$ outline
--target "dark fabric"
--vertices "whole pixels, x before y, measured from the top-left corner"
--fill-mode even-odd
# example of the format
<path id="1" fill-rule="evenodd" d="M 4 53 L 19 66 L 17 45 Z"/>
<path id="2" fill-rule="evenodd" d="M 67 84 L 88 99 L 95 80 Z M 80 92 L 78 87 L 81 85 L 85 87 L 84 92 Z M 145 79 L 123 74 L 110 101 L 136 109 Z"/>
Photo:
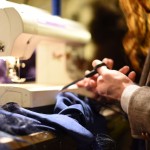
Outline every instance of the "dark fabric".
<path id="1" fill-rule="evenodd" d="M 11 83 L 11 80 L 8 78 L 6 70 L 7 66 L 6 68 L 6 62 L 2 59 L 0 59 L 0 83 Z"/>
<path id="2" fill-rule="evenodd" d="M 85 97 L 84 100 L 82 100 L 76 95 L 69 92 L 64 92 L 66 93 L 61 93 L 57 95 L 57 99 L 56 104 L 54 111 L 54 113 L 66 115 L 72 118 L 73 118 L 79 122 L 79 124 L 80 124 L 90 131 L 95 135 L 97 134 L 106 133 L 107 129 L 106 128 L 106 121 L 104 117 L 97 113 L 93 112 L 93 109 L 91 109 L 91 104 L 89 99 Z"/>
<path id="3" fill-rule="evenodd" d="M 78 144 L 78 149 L 91 150 L 103 150 L 110 149 L 114 149 L 114 142 L 111 138 L 107 136 L 106 130 L 106 123 L 104 117 L 94 112 L 90 106 L 89 99 L 86 98 L 82 99 L 79 96 L 69 92 L 64 93 L 57 94 L 56 100 L 56 104 L 54 110 L 54 114 L 45 114 L 34 112 L 30 110 L 21 107 L 15 103 L 8 103 L 3 106 L 0 110 L 0 122 L 3 122 L 0 127 L 0 130 L 8 133 L 14 135 L 24 135 L 40 131 L 51 131 L 57 134 L 67 134 L 76 140 Z"/>
<path id="4" fill-rule="evenodd" d="M 19 74 L 21 78 L 25 78 L 27 83 L 27 81 L 35 81 L 36 77 L 36 50 L 35 50 L 32 55 L 28 60 L 20 60 L 20 63 L 24 63 L 25 65 L 25 67 L 24 68 L 20 67 L 20 74 Z"/>
<path id="5" fill-rule="evenodd" d="M 36 51 L 34 51 L 31 57 L 27 60 L 20 60 L 20 63 L 24 63 L 25 65 L 26 66 L 22 68 L 20 65 L 19 75 L 18 73 L 17 75 L 21 78 L 25 78 L 27 83 L 27 81 L 35 81 L 36 76 L 35 72 L 36 74 Z M 8 77 L 7 72 L 7 64 L 5 60 L 1 59 L 0 60 L 0 83 L 12 83 L 11 79 Z"/>

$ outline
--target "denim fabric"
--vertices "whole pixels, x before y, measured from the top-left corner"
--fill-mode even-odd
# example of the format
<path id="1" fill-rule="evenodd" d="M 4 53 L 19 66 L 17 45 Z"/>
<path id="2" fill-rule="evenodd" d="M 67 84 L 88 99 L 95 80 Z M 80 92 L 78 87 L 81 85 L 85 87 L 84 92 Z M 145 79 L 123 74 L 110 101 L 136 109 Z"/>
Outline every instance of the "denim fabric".
<path id="1" fill-rule="evenodd" d="M 20 107 L 18 104 L 14 103 L 8 103 L 3 106 L 0 110 L 0 122 L 4 122 L 3 123 L 0 127 L 0 131 L 1 130 L 13 135 L 24 135 L 40 131 L 51 131 L 55 133 L 63 133 L 67 134 L 76 140 L 79 145 L 78 144 L 79 149 L 90 150 L 104 150 L 105 148 L 105 143 L 104 141 L 109 138 L 108 137 L 106 138 L 107 133 L 106 132 L 106 123 L 104 117 L 94 112 L 93 111 L 90 105 L 89 100 L 88 98 L 81 99 L 79 96 L 69 92 L 64 92 L 66 93 L 59 93 L 56 98 L 56 103 L 53 114 L 45 114 L 34 112 L 30 110 Z M 110 146 L 112 149 L 112 143 L 115 144 L 110 140 L 111 146 Z M 100 139 L 101 135 L 105 135 L 105 137 L 101 138 Z M 107 146 L 109 140 L 107 140 Z"/>

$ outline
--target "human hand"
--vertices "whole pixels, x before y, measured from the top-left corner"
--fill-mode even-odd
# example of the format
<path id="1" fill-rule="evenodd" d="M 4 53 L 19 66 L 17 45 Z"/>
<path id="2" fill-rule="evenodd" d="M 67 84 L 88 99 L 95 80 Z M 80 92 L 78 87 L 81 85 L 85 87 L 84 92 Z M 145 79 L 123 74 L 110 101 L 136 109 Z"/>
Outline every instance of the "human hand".
<path id="1" fill-rule="evenodd" d="M 103 59 L 103 62 L 106 63 L 107 67 L 103 66 L 97 69 L 98 73 L 99 74 L 97 74 L 91 78 L 87 79 L 87 78 L 83 80 L 76 84 L 80 87 L 84 87 L 88 90 L 92 91 L 95 95 L 96 96 L 97 94 L 105 96 L 111 98 L 120 100 L 121 96 L 122 93 L 124 89 L 128 86 L 135 83 L 133 83 L 136 75 L 133 71 L 128 74 L 128 76 L 125 75 L 129 72 L 129 67 L 127 66 L 122 67 L 119 71 L 113 70 L 108 69 L 108 68 L 112 68 L 113 64 L 113 61 L 110 59 L 105 59 L 107 58 Z M 102 61 L 98 60 L 94 60 L 92 64 L 93 66 L 94 67 Z"/>
<path id="2" fill-rule="evenodd" d="M 97 69 L 99 75 L 97 79 L 96 91 L 97 91 L 99 95 L 102 95 L 113 99 L 120 100 L 121 98 L 122 93 L 127 86 L 132 85 L 136 75 L 135 72 L 131 71 L 130 73 L 129 71 L 129 67 L 127 66 L 122 67 L 119 71 L 115 70 L 111 70 L 104 66 L 101 67 Z M 102 62 L 98 60 L 94 60 L 92 64 L 93 66 L 93 67 Z M 129 72 L 129 74 L 127 76 L 126 74 Z"/>
<path id="3" fill-rule="evenodd" d="M 85 88 L 89 91 L 93 93 L 93 96 L 94 94 L 96 99 L 97 95 L 97 91 L 96 89 L 97 83 L 97 79 L 99 75 L 100 74 L 97 74 L 95 75 L 90 78 L 85 78 L 77 83 L 77 86 L 81 88 Z M 108 68 L 112 69 L 113 67 L 113 63 L 114 63 L 112 59 L 105 58 L 101 61 L 104 62 L 107 66 Z M 87 74 L 91 71 L 88 70 L 84 72 L 86 73 L 84 74 Z"/>

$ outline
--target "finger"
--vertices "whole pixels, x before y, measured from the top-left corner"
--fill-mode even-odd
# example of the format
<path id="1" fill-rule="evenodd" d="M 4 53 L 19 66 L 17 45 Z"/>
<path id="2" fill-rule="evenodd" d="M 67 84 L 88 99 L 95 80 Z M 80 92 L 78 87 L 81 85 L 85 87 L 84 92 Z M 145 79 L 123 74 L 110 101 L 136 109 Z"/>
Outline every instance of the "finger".
<path id="1" fill-rule="evenodd" d="M 96 59 L 96 61 L 95 59 L 92 63 L 93 68 L 97 67 L 95 66 L 102 63 L 102 61 Z"/>
<path id="2" fill-rule="evenodd" d="M 104 84 L 103 86 L 104 81 L 102 76 L 99 76 L 97 81 L 97 85 L 96 89 L 99 94 L 102 95 L 106 92 L 104 92 L 105 90 L 104 91 L 105 87 Z"/>
<path id="3" fill-rule="evenodd" d="M 80 87 L 86 87 L 87 86 L 87 82 L 88 82 L 86 78 L 85 78 L 81 80 L 76 83 L 77 86 Z"/>
<path id="4" fill-rule="evenodd" d="M 75 84 L 79 87 L 84 87 L 84 85 L 85 81 L 83 80 L 79 81 Z"/>
<path id="5" fill-rule="evenodd" d="M 97 71 L 99 75 L 103 75 L 107 73 L 109 70 L 106 66 L 102 66 L 98 68 L 97 67 Z M 101 62 L 103 61 L 98 60 L 94 60 L 92 64 L 94 68 L 96 65 L 103 63 Z"/>
<path id="6" fill-rule="evenodd" d="M 101 76 L 104 72 L 105 73 L 109 70 L 106 66 L 102 66 L 98 68 L 97 67 L 97 71 Z M 97 65 L 102 63 L 102 61 L 98 60 L 94 60 L 92 63 L 93 67 L 95 67 Z"/>
<path id="7" fill-rule="evenodd" d="M 89 85 L 90 87 L 95 88 L 97 85 L 96 81 L 94 80 L 90 80 Z"/>
<path id="8" fill-rule="evenodd" d="M 126 74 L 128 73 L 130 69 L 129 66 L 125 66 L 120 69 L 119 70 L 121 73 Z"/>
<path id="9" fill-rule="evenodd" d="M 77 82 L 76 84 L 78 87 L 82 87 L 86 88 L 89 87 L 89 78 L 85 78 L 82 80 Z"/>
<path id="10" fill-rule="evenodd" d="M 129 73 L 128 77 L 133 81 L 135 81 L 136 75 L 137 74 L 133 71 Z"/>
<path id="11" fill-rule="evenodd" d="M 89 78 L 92 79 L 96 80 L 99 75 L 97 72 L 96 74 L 95 74 L 91 77 Z M 89 74 L 91 71 L 87 70 L 85 71 L 85 75 Z"/>
<path id="12" fill-rule="evenodd" d="M 95 91 L 96 85 L 97 87 L 96 81 L 92 80 L 89 80 L 89 82 L 85 88 L 90 91 L 95 92 Z"/>
<path id="13" fill-rule="evenodd" d="M 88 70 L 86 70 L 85 72 L 85 76 L 86 75 L 91 72 Z"/>
<path id="14" fill-rule="evenodd" d="M 95 91 L 94 88 L 95 90 L 97 83 L 96 85 L 96 81 L 89 78 L 86 78 L 85 81 L 84 88 L 85 88 L 89 91 L 95 92 L 93 91 Z"/>
<path id="15" fill-rule="evenodd" d="M 101 61 L 104 62 L 106 64 L 109 69 L 112 69 L 114 64 L 113 60 L 108 58 L 105 58 Z"/>
<path id="16" fill-rule="evenodd" d="M 91 79 L 87 78 L 84 78 L 84 87 L 88 87 L 89 85 L 89 80 Z"/>

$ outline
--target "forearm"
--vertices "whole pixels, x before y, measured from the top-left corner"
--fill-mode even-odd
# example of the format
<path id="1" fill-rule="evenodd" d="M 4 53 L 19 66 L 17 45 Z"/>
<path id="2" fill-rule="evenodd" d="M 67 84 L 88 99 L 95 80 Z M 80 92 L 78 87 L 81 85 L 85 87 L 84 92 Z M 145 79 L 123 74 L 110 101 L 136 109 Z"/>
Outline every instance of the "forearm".
<path id="1" fill-rule="evenodd" d="M 132 86 L 129 87 L 125 89 L 121 98 L 121 104 L 124 110 L 128 115 L 128 117 L 131 129 L 132 136 L 135 138 L 142 138 L 147 139 L 150 137 L 148 136 L 144 136 L 150 134 L 150 107 L 149 103 L 150 97 L 150 88 L 146 86 L 141 87 L 137 86 L 137 87 L 132 85 Z M 129 96 L 126 96 L 127 95 Z"/>

